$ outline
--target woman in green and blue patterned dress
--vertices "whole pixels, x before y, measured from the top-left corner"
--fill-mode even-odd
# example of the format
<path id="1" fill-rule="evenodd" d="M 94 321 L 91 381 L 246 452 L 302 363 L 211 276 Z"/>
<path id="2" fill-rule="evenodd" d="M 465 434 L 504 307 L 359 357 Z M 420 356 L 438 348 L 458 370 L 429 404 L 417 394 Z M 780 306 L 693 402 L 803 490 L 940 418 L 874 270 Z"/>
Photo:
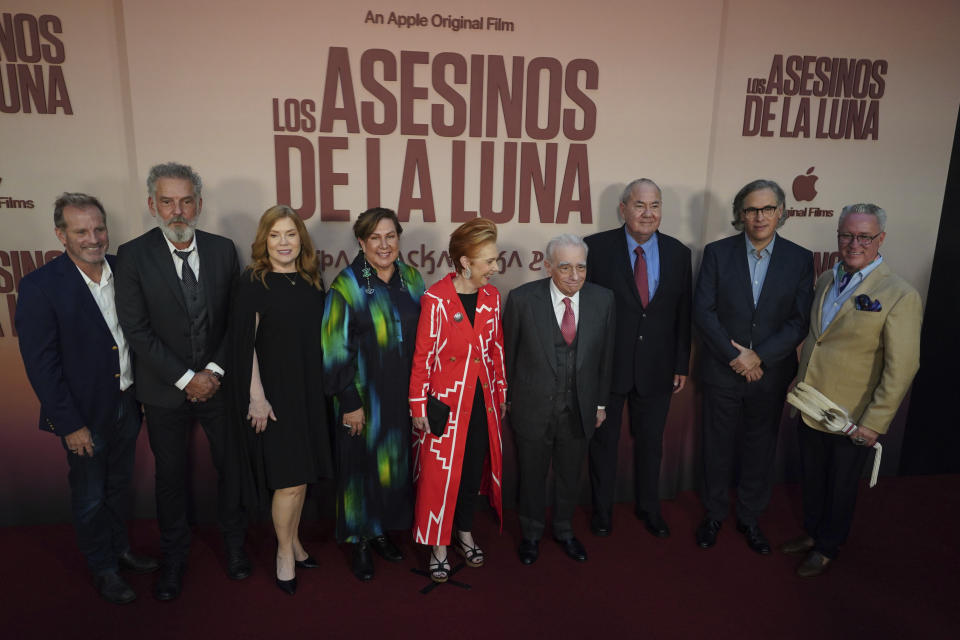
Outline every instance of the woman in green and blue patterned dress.
<path id="1" fill-rule="evenodd" d="M 411 423 L 407 394 L 424 281 L 416 269 L 399 260 L 399 241 L 402 229 L 394 211 L 376 207 L 360 214 L 353 227 L 361 249 L 352 264 L 343 269 L 330 286 L 323 315 L 322 340 L 326 391 L 334 396 L 337 419 L 336 437 L 337 511 L 336 535 L 338 542 L 353 543 L 352 570 L 359 580 L 371 580 L 374 574 L 371 549 L 389 561 L 401 561 L 404 555 L 387 536 L 387 531 L 411 529 L 413 504 L 410 463 Z"/>

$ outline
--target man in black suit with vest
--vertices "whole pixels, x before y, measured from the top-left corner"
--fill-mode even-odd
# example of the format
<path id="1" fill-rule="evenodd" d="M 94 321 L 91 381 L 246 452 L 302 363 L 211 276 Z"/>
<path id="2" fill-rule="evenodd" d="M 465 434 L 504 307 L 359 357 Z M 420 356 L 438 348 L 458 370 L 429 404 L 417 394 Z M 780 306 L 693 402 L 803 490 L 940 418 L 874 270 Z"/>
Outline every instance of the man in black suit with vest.
<path id="1" fill-rule="evenodd" d="M 172 600 L 180 594 L 190 541 L 186 502 L 187 450 L 192 423 L 199 420 L 207 436 L 213 461 L 218 473 L 219 523 L 227 551 L 227 573 L 232 580 L 247 578 L 251 567 L 243 549 L 246 523 L 241 510 L 225 502 L 224 451 L 227 425 L 224 400 L 218 392 L 224 371 L 225 340 L 232 283 L 240 268 L 232 240 L 196 230 L 203 203 L 201 178 L 188 166 L 170 163 L 153 166 L 148 177 L 148 206 L 159 226 L 118 248 L 117 309 L 121 325 L 136 358 L 137 398 L 144 406 L 149 438 L 156 462 L 156 497 L 164 565 L 153 592 L 158 600 Z"/>
<path id="2" fill-rule="evenodd" d="M 158 569 L 158 561 L 131 552 L 126 523 L 129 513 L 129 488 L 134 466 L 135 449 L 142 418 L 134 396 L 132 363 L 129 349 L 116 318 L 112 256 L 106 255 L 109 243 L 105 211 L 97 198 L 81 193 L 64 193 L 56 201 L 54 211 L 55 232 L 66 252 L 23 278 L 20 286 L 15 322 L 26 372 L 40 402 L 40 430 L 59 437 L 67 454 L 72 509 L 78 545 L 85 557 L 100 596 L 114 604 L 133 602 L 137 594 L 118 573 L 118 568 L 144 574 Z"/>
<path id="3" fill-rule="evenodd" d="M 672 395 L 684 389 L 689 367 L 691 325 L 690 320 L 692 283 L 690 250 L 676 239 L 660 232 L 662 193 L 656 183 L 646 178 L 632 181 L 623 191 L 618 212 L 624 223 L 621 227 L 589 236 L 588 279 L 613 291 L 616 302 L 615 351 L 610 399 L 607 409 L 607 418 L 591 439 L 589 457 L 593 504 L 591 527 L 595 535 L 609 535 L 612 530 L 612 509 L 616 480 L 618 444 L 624 404 L 628 404 L 631 431 L 634 441 L 635 514 L 656 537 L 669 537 L 669 528 L 661 513 L 659 499 L 659 482 L 663 433 Z"/>
<path id="4" fill-rule="evenodd" d="M 547 475 L 552 463 L 554 478 L 553 534 L 568 556 L 580 562 L 587 559 L 586 550 L 573 533 L 572 518 L 578 499 L 581 472 L 590 437 L 606 417 L 613 353 L 614 295 L 608 290 L 586 282 L 588 246 L 576 235 L 565 234 L 552 239 L 546 247 L 545 264 L 549 277 L 522 285 L 510 292 L 504 312 L 504 342 L 511 424 L 516 434 L 519 481 L 518 513 L 523 537 L 518 551 L 522 563 L 529 565 L 536 561 L 545 524 Z"/>
<path id="5" fill-rule="evenodd" d="M 748 546 L 757 553 L 768 554 L 771 548 L 757 521 L 769 502 L 774 456 L 786 389 L 798 370 L 796 349 L 806 336 L 813 292 L 813 264 L 811 252 L 778 235 L 776 230 L 786 222 L 784 192 L 776 182 L 758 179 L 744 186 L 734 198 L 732 225 L 741 233 L 706 245 L 694 297 L 694 320 L 705 346 L 702 358 L 704 487 L 702 498 L 706 513 L 695 534 L 698 545 L 705 549 L 714 545 L 722 522 L 729 512 L 729 487 L 735 459 L 735 442 L 740 441 L 740 464 L 736 506 L 737 530 L 745 536 Z"/>

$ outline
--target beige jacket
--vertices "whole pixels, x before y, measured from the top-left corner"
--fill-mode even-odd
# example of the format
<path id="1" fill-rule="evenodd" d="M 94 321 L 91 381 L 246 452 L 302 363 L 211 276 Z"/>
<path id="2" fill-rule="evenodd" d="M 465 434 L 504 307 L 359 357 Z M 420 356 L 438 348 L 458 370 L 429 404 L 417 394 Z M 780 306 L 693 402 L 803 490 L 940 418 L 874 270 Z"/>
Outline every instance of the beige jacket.
<path id="1" fill-rule="evenodd" d="M 852 421 L 880 433 L 886 433 L 918 369 L 922 305 L 919 293 L 883 262 L 863 280 L 851 298 L 844 302 L 839 311 L 824 332 L 820 331 L 824 297 L 834 281 L 833 269 L 822 274 L 816 283 L 809 332 L 803 345 L 797 379 L 811 385 L 847 411 Z M 862 294 L 881 302 L 882 310 L 875 312 L 855 310 L 855 298 Z M 823 432 L 828 430 L 804 415 L 804 423 Z"/>

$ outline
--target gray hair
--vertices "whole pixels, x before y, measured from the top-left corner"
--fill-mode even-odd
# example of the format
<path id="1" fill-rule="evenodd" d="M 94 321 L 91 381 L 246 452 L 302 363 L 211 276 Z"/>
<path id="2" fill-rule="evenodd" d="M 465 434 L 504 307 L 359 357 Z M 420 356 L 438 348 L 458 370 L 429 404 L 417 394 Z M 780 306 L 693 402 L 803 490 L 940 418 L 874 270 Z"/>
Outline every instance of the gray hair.
<path id="1" fill-rule="evenodd" d="M 885 232 L 885 226 L 887 214 L 883 208 L 871 203 L 858 203 L 845 206 L 843 208 L 838 221 L 838 228 L 840 228 L 848 214 L 855 213 L 865 213 L 875 216 L 880 228 L 881 232 Z"/>
<path id="2" fill-rule="evenodd" d="M 202 182 L 200 177 L 190 166 L 172 162 L 154 165 L 150 170 L 146 183 L 150 198 L 155 198 L 156 188 L 157 181 L 162 178 L 172 178 L 189 180 L 192 184 L 195 197 L 198 199 L 202 198 Z"/>
<path id="3" fill-rule="evenodd" d="M 628 183 L 621 194 L 620 203 L 623 204 L 627 203 L 630 198 L 632 192 L 635 187 L 643 185 L 648 185 L 654 187 L 662 200 L 662 191 L 658 185 L 653 180 L 646 178 L 639 178 Z"/>
<path id="4" fill-rule="evenodd" d="M 785 208 L 785 193 L 778 183 L 772 180 L 763 179 L 759 179 L 751 182 L 741 188 L 734 198 L 732 207 L 733 219 L 731 223 L 734 228 L 738 231 L 742 231 L 744 226 L 742 218 L 743 202 L 747 196 L 756 191 L 767 189 L 772 190 L 777 199 L 777 206 L 783 210 L 780 218 L 777 224 L 778 229 L 784 225 L 788 217 Z"/>
<path id="5" fill-rule="evenodd" d="M 66 228 L 66 222 L 64 218 L 64 209 L 68 206 L 80 208 L 96 207 L 101 213 L 105 225 L 106 223 L 106 214 L 103 206 L 99 200 L 95 197 L 87 194 L 76 192 L 63 192 L 56 200 L 54 206 L 54 221 L 55 227 L 62 230 Z"/>
<path id="6" fill-rule="evenodd" d="M 557 249 L 565 247 L 578 248 L 582 248 L 586 257 L 589 250 L 588 246 L 581 237 L 574 234 L 567 233 L 559 235 L 553 238 L 547 243 L 545 251 L 545 260 L 553 264 L 553 257 L 554 253 Z"/>

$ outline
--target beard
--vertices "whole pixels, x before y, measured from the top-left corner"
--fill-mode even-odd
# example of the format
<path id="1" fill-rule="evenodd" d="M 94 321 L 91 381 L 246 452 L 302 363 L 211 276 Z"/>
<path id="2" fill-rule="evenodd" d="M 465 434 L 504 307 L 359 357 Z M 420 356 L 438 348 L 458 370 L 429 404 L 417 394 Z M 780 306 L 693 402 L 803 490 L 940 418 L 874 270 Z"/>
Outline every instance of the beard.
<path id="1" fill-rule="evenodd" d="M 166 238 L 173 243 L 177 243 L 190 242 L 193 238 L 197 223 L 197 217 L 189 220 L 181 216 L 176 216 L 167 221 L 157 215 L 157 224 Z M 181 223 L 188 226 L 176 228 L 169 226 L 174 223 Z"/>

